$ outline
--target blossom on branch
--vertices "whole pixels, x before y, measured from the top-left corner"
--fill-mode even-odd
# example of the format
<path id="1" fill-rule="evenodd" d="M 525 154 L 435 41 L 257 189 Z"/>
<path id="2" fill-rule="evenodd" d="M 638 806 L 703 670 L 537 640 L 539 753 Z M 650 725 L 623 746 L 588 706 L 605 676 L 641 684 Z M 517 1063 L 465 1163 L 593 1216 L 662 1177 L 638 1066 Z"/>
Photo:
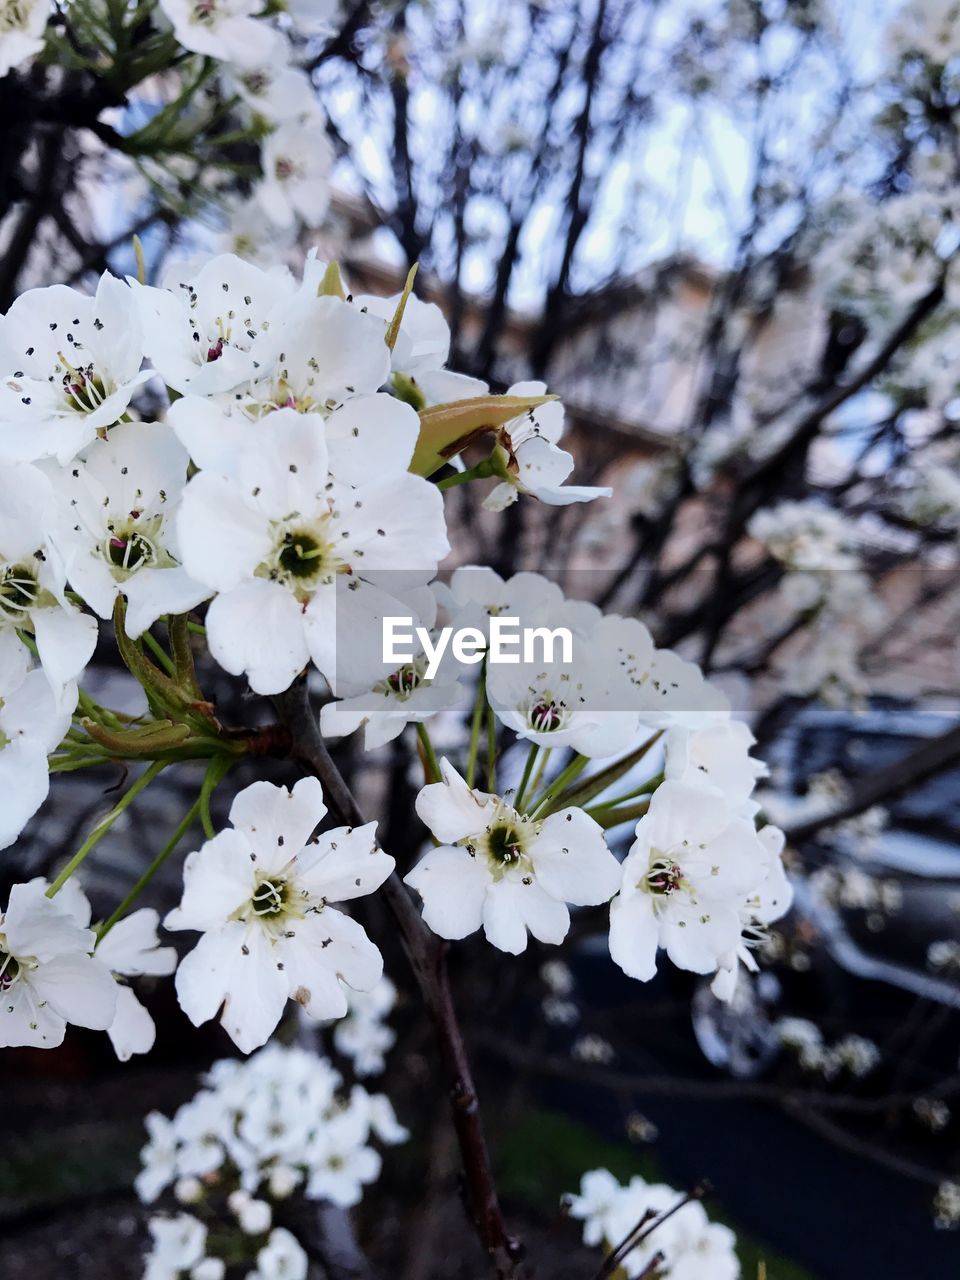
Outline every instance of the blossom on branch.
<path id="1" fill-rule="evenodd" d="M 203 938 L 178 966 L 175 986 L 181 1006 L 195 1026 L 211 1019 L 222 1009 L 221 1022 L 239 1048 L 248 1053 L 265 1043 L 282 1016 L 288 997 L 318 1019 L 342 1017 L 348 1010 L 340 979 L 356 989 L 370 990 L 382 975 L 382 957 L 359 924 L 327 903 L 346 901 L 376 891 L 393 869 L 394 861 L 377 847 L 374 822 L 358 828 L 338 828 L 318 836 L 311 835 L 326 813 L 319 781 L 305 777 L 291 790 L 258 781 L 237 794 L 230 811 L 231 825 L 185 859 L 183 901 L 164 919 L 166 929 L 201 931 Z"/>
<path id="2" fill-rule="evenodd" d="M 542 942 L 557 944 L 564 940 L 571 923 L 567 903 L 584 906 L 607 902 L 617 888 L 620 867 L 606 846 L 601 828 L 582 809 L 566 808 L 541 819 L 517 812 L 506 799 L 470 788 L 445 758 L 439 762 L 443 781 L 426 785 L 417 796 L 416 811 L 441 844 L 426 853 L 404 880 L 423 898 L 423 919 L 441 938 L 462 939 L 482 927 L 488 941 L 498 949 L 518 955 L 526 949 L 528 932 Z"/>

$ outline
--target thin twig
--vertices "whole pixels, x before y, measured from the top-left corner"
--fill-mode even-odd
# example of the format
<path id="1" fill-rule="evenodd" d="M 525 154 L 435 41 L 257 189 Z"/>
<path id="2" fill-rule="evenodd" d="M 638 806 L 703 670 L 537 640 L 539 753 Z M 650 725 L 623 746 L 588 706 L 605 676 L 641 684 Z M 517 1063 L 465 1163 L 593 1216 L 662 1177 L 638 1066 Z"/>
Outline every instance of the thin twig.
<path id="1" fill-rule="evenodd" d="M 449 1092 L 454 1124 L 461 1153 L 470 1211 L 482 1244 L 486 1249 L 498 1280 L 521 1280 L 519 1262 L 524 1249 L 508 1231 L 499 1202 L 480 1115 L 479 1104 L 449 982 L 444 945 L 423 922 L 399 876 L 394 872 L 382 887 L 382 893 L 399 926 L 401 939 L 430 1017 Z M 303 677 L 275 699 L 280 714 L 292 734 L 292 753 L 320 779 L 332 810 L 344 821 L 355 826 L 364 825 L 364 816 L 328 751 L 317 724 Z"/>

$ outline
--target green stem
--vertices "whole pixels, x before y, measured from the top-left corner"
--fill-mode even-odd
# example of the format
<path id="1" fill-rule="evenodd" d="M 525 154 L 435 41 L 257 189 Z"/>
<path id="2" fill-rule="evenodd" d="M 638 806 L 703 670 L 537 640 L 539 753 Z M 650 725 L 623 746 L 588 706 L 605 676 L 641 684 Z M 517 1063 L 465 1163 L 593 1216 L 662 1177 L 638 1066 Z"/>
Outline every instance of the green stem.
<path id="1" fill-rule="evenodd" d="M 109 762 L 110 757 L 105 755 L 63 755 L 59 754 L 49 758 L 48 771 L 52 774 L 75 771 L 104 764 Z"/>
<path id="2" fill-rule="evenodd" d="M 550 804 L 569 784 L 579 776 L 589 762 L 589 758 L 578 753 L 570 762 L 552 781 L 533 807 L 534 814 L 546 805 Z M 539 785 L 539 776 L 535 785 Z"/>
<path id="3" fill-rule="evenodd" d="M 491 467 L 489 459 L 485 459 L 476 465 L 461 472 L 457 472 L 436 482 L 436 487 L 441 491 L 455 487 L 474 480 L 488 478 L 495 473 Z"/>
<path id="4" fill-rule="evenodd" d="M 213 839 L 216 833 L 210 813 L 210 801 L 214 792 L 229 770 L 236 761 L 236 757 L 219 754 L 211 757 L 201 786 L 200 795 L 198 799 L 200 818 L 206 840 Z"/>
<path id="5" fill-rule="evenodd" d="M 200 807 L 199 795 L 168 841 L 154 859 L 121 903 L 106 921 L 97 928 L 98 943 L 128 911 L 140 894 L 182 839 L 197 817 Z"/>
<path id="6" fill-rule="evenodd" d="M 47 891 L 47 896 L 53 898 L 96 845 L 108 832 L 119 817 L 145 788 L 153 781 L 166 766 L 167 761 L 154 761 L 130 787 L 113 809 L 96 824 L 80 847 L 53 882 Z"/>
<path id="7" fill-rule="evenodd" d="M 417 722 L 416 731 L 424 753 L 428 775 L 428 781 L 439 781 L 442 777 L 436 754 L 427 730 L 424 724 Z"/>
<path id="8" fill-rule="evenodd" d="M 485 678 L 486 656 L 482 662 L 472 717 L 466 780 L 468 787 L 473 787 L 475 778 L 479 745 L 480 732 L 485 701 Z"/>
<path id="9" fill-rule="evenodd" d="M 656 790 L 664 779 L 664 774 L 661 772 L 654 776 L 642 785 L 629 792 L 605 801 L 591 808 L 590 812 L 597 810 L 610 809 L 641 796 L 650 794 Z"/>
<path id="10" fill-rule="evenodd" d="M 533 767 L 539 752 L 539 745 L 533 742 L 530 746 L 520 784 L 515 797 L 514 806 L 518 812 L 522 812 L 522 806 L 529 782 Z"/>
<path id="11" fill-rule="evenodd" d="M 491 793 L 496 793 L 496 721 L 492 706 L 487 703 L 487 790 Z"/>
<path id="12" fill-rule="evenodd" d="M 159 643 L 148 630 L 142 633 L 141 639 L 170 677 L 177 678 L 177 673 L 175 665 Z"/>

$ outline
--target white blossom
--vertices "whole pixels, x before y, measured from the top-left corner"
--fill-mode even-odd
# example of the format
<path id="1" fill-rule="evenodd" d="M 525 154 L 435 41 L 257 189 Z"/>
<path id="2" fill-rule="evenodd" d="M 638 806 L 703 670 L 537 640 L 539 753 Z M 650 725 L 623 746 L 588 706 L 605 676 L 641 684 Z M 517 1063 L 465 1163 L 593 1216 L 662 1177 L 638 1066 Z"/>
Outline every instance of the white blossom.
<path id="1" fill-rule="evenodd" d="M 205 396 L 228 392 L 257 376 L 267 357 L 261 356 L 271 324 L 296 291 L 290 272 L 280 269 L 264 270 L 232 254 L 220 254 L 201 263 L 174 263 L 165 272 L 159 288 L 134 283 L 132 287 L 144 334 L 144 351 L 166 384 L 185 396 L 192 394 Z"/>
<path id="2" fill-rule="evenodd" d="M 621 891 L 611 904 L 610 952 L 616 963 L 630 976 L 647 982 L 656 972 L 656 952 L 662 946 L 676 966 L 705 974 L 714 973 L 724 957 L 738 948 L 741 931 L 740 905 L 763 883 L 769 871 L 771 854 L 757 835 L 752 822 L 738 815 L 717 790 L 668 779 L 654 792 L 648 812 L 638 822 L 634 842 L 622 867 Z"/>
<path id="3" fill-rule="evenodd" d="M 232 674 L 244 673 L 259 694 L 283 691 L 311 658 L 336 689 L 339 676 L 361 685 L 382 677 L 381 617 L 406 615 L 410 611 L 381 585 L 383 571 L 402 571 L 404 583 L 426 582 L 448 548 L 441 496 L 432 484 L 405 471 L 406 445 L 374 469 L 368 482 L 351 488 L 331 478 L 331 459 L 342 472 L 356 465 L 348 457 L 354 445 L 376 456 L 377 421 L 349 433 L 351 445 L 325 444 L 323 419 L 280 409 L 242 456 L 235 480 L 206 471 L 192 478 L 185 491 L 178 524 L 185 566 L 194 577 L 219 593 L 207 613 L 208 644 L 215 659 Z M 338 636 L 350 641 L 338 667 Z"/>
<path id="4" fill-rule="evenodd" d="M 683 1197 L 666 1184 L 649 1184 L 637 1174 L 624 1186 L 606 1169 L 595 1169 L 582 1176 L 580 1194 L 565 1197 L 570 1215 L 582 1221 L 584 1244 L 614 1249 L 643 1224 L 653 1228 L 644 1232 L 644 1238 L 626 1253 L 620 1268 L 628 1279 L 648 1274 L 657 1254 L 662 1256 L 655 1273 L 665 1280 L 737 1280 L 741 1273 L 735 1249 L 736 1239 L 733 1232 L 721 1224 L 711 1223 L 700 1201 L 690 1201 L 677 1209 Z M 669 1213 L 669 1217 L 653 1226 L 655 1219 Z"/>
<path id="5" fill-rule="evenodd" d="M 12 632 L 0 627 L 0 850 L 9 847 L 41 806 L 48 793 L 49 781 L 47 757 L 62 740 L 69 727 L 77 698 L 77 687 L 72 683 L 55 692 L 41 669 L 30 670 L 27 650 Z"/>
<path id="6" fill-rule="evenodd" d="M 145 975 L 164 976 L 174 973 L 177 960 L 173 947 L 161 947 L 157 936 L 158 914 L 154 909 L 142 908 L 121 919 L 96 943 L 95 958 L 108 968 L 118 982 L 116 1012 L 107 1032 L 119 1060 L 128 1061 L 132 1055 L 149 1052 L 155 1041 L 156 1029 L 152 1018 L 126 980 Z M 83 930 L 91 927 L 92 907 L 75 876 L 71 877 L 57 894 L 57 902 Z M 45 892 L 48 886 L 44 879 L 36 882 Z"/>
<path id="7" fill-rule="evenodd" d="M 557 446 L 563 431 L 564 410 L 559 401 L 551 401 L 507 422 L 502 430 L 510 446 L 497 445 L 504 467 L 504 478 L 484 500 L 483 505 L 488 510 L 499 511 L 516 501 L 520 493 L 528 494 L 550 505 L 566 505 L 612 494 L 611 488 L 564 485 L 573 468 L 575 459 Z M 533 396 L 546 394 L 546 386 L 539 381 L 515 383 L 508 390 L 507 395 Z"/>
<path id="8" fill-rule="evenodd" d="M 381 1073 L 385 1069 L 386 1054 L 396 1041 L 396 1035 L 385 1021 L 396 1002 L 397 992 L 392 982 L 385 975 L 369 992 L 347 991 L 348 1013 L 334 1025 L 333 1042 L 338 1052 L 351 1059 L 355 1074 L 361 1078 Z"/>
<path id="9" fill-rule="evenodd" d="M 185 48 L 218 60 L 243 66 L 255 65 L 261 56 L 263 41 L 269 38 L 270 28 L 253 16 L 262 10 L 261 0 L 159 0 L 159 6 L 170 21 L 177 39 Z"/>
<path id="10" fill-rule="evenodd" d="M 0 1046 L 27 1045 L 39 1048 L 55 1048 L 63 1042 L 67 1023 L 103 1031 L 113 1022 L 117 1003 L 116 987 L 108 969 L 91 955 L 96 937 L 91 930 L 79 926 L 70 914 L 45 894 L 45 882 L 36 880 L 11 887 L 6 909 L 0 917 Z"/>
<path id="11" fill-rule="evenodd" d="M 322 223 L 329 207 L 331 192 L 330 175 L 334 160 L 334 152 L 325 130 L 326 118 L 317 106 L 309 115 L 283 122 L 264 139 L 261 148 L 261 165 L 264 176 L 257 188 L 258 199 L 271 221 L 284 229 L 299 219 L 309 227 L 316 228 Z"/>
<path id="12" fill-rule="evenodd" d="M 71 585 L 100 617 L 109 619 L 118 593 L 127 600 L 126 632 L 135 639 L 162 615 L 185 613 L 210 596 L 210 589 L 192 577 L 181 564 L 174 517 L 186 479 L 187 453 L 166 424 L 124 423 L 114 429 L 106 440 L 96 440 L 54 480 L 66 513 L 58 535 Z"/>
<path id="13" fill-rule="evenodd" d="M 99 432 L 120 420 L 139 385 L 152 376 L 151 371 L 141 371 L 142 352 L 140 328 L 131 289 L 105 272 L 93 298 L 60 284 L 21 293 L 0 322 L 0 460 L 31 461 L 50 456 L 65 464 Z"/>
<path id="14" fill-rule="evenodd" d="M 469 788 L 445 758 L 439 762 L 443 781 L 425 786 L 417 797 L 416 810 L 441 845 L 428 851 L 405 879 L 423 898 L 423 918 L 434 932 L 451 940 L 464 937 L 483 927 L 487 940 L 500 949 L 515 954 L 525 951 L 528 931 L 542 942 L 560 943 L 566 935 L 570 919 L 566 904 L 595 905 L 607 901 L 616 889 L 620 868 L 605 844 L 601 828 L 582 809 L 564 809 L 540 820 L 517 812 L 505 799 Z"/>
<path id="15" fill-rule="evenodd" d="M 33 634 L 42 667 L 55 690 L 59 690 L 80 675 L 91 656 L 97 640 L 97 620 L 83 613 L 66 598 L 66 572 L 63 560 L 50 536 L 61 516 L 53 487 L 37 467 L 24 464 L 0 465 L 0 629 L 10 638 L 24 632 Z"/>
<path id="16" fill-rule="evenodd" d="M 191 1280 L 223 1280 L 225 1265 L 222 1260 L 206 1257 L 207 1228 L 199 1219 L 187 1214 L 180 1214 L 175 1217 L 154 1217 L 147 1223 L 152 1240 L 151 1252 L 147 1255 L 144 1280 L 180 1280 L 185 1275 Z"/>
<path id="17" fill-rule="evenodd" d="M 6 76 L 11 69 L 40 52 L 43 48 L 45 29 L 53 8 L 52 0 L 8 0 L 0 11 L 0 77 Z"/>
<path id="18" fill-rule="evenodd" d="M 407 300 L 391 356 L 391 369 L 401 380 L 400 389 L 422 399 L 424 405 L 435 405 L 482 395 L 488 391 L 487 382 L 445 369 L 450 349 L 450 330 L 441 310 L 436 304 L 424 302 L 411 293 Z M 403 294 L 386 297 L 363 294 L 355 297 L 355 304 L 363 310 L 390 323 Z"/>
<path id="19" fill-rule="evenodd" d="M 267 1244 L 257 1253 L 257 1270 L 248 1273 L 247 1280 L 306 1280 L 308 1272 L 308 1256 L 292 1233 L 284 1228 L 275 1228 L 270 1234 Z"/>
<path id="20" fill-rule="evenodd" d="M 376 847 L 374 823 L 358 828 L 339 828 L 310 839 L 326 810 L 319 781 L 305 777 L 291 791 L 258 781 L 237 794 L 230 811 L 231 825 L 185 859 L 183 900 L 165 919 L 166 928 L 199 930 L 204 936 L 177 968 L 176 987 L 180 1004 L 195 1026 L 212 1019 L 223 1005 L 221 1021 L 238 1047 L 246 1053 L 264 1043 L 276 1026 L 290 997 L 316 1018 L 342 1017 L 348 1006 L 339 979 L 358 989 L 370 989 L 382 975 L 382 957 L 358 923 L 328 905 L 374 892 L 392 871 L 395 862 Z"/>

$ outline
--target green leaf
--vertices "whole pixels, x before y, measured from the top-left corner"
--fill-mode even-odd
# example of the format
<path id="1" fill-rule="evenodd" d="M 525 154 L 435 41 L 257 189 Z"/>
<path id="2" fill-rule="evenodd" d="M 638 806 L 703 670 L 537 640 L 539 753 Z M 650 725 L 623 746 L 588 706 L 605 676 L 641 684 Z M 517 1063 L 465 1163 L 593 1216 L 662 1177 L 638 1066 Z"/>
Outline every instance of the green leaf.
<path id="1" fill-rule="evenodd" d="M 409 471 L 428 478 L 471 443 L 530 410 L 556 399 L 555 395 L 532 396 L 488 395 L 420 410 L 421 429 Z"/>
<path id="2" fill-rule="evenodd" d="M 191 737 L 191 731 L 188 725 L 179 724 L 167 719 L 158 721 L 138 729 L 117 731 L 109 729 L 89 719 L 84 719 L 81 723 L 91 738 L 112 752 L 125 758 L 147 757 L 153 758 L 165 752 L 175 750 L 185 744 Z"/>
<path id="3" fill-rule="evenodd" d="M 598 796 L 622 777 L 640 761 L 661 737 L 662 731 L 658 731 L 628 755 L 614 762 L 606 768 L 577 783 L 552 800 L 541 816 L 570 806 L 583 807 L 591 800 Z"/>
<path id="4" fill-rule="evenodd" d="M 317 296 L 334 296 L 342 300 L 346 298 L 339 265 L 336 261 L 332 261 L 327 266 L 317 292 Z"/>
<path id="5" fill-rule="evenodd" d="M 388 327 L 385 340 L 388 347 L 392 352 L 396 343 L 406 305 L 412 291 L 413 284 L 417 273 L 419 264 L 414 264 L 408 272 L 403 290 L 393 317 Z"/>

